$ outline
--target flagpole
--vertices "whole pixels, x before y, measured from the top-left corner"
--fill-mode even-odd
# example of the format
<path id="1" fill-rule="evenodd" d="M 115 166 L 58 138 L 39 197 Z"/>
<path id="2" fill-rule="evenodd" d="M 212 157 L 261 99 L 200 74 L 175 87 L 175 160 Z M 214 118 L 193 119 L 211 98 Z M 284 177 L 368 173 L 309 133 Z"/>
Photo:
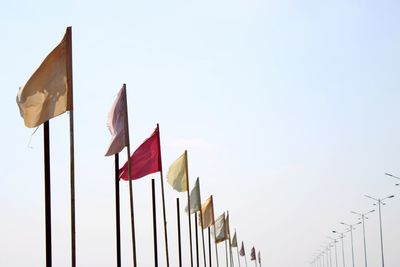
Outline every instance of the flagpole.
<path id="1" fill-rule="evenodd" d="M 187 189 L 188 207 L 189 210 L 188 215 L 189 231 L 190 247 L 190 251 L 191 267 L 193 267 L 193 257 L 192 240 L 191 224 L 190 207 L 190 202 L 189 185 L 189 178 L 188 167 L 188 163 L 187 150 L 185 150 L 186 166 L 187 176 L 186 174 L 187 182 Z"/>
<path id="2" fill-rule="evenodd" d="M 228 243 L 229 241 L 228 245 L 229 243 L 229 249 L 230 259 L 231 267 L 234 267 L 233 257 L 231 243 L 231 238 L 230 227 L 230 223 L 228 223 L 228 228 L 229 238 Z M 227 215 L 229 216 L 229 211 L 227 211 Z"/>
<path id="3" fill-rule="evenodd" d="M 209 267 L 212 267 L 211 250 L 211 234 L 210 227 L 208 227 L 208 234 L 209 250 Z"/>
<path id="4" fill-rule="evenodd" d="M 164 188 L 162 163 L 161 156 L 161 145 L 160 138 L 159 125 L 157 122 L 158 136 L 158 140 L 160 155 L 159 161 L 160 165 L 160 171 L 162 199 L 163 212 L 164 226 L 164 235 L 165 245 L 166 257 L 167 267 L 169 267 L 169 255 L 168 246 L 167 229 L 167 225 L 166 214 L 165 203 Z"/>
<path id="5" fill-rule="evenodd" d="M 51 226 L 51 197 L 50 174 L 50 151 L 49 128 L 49 120 L 44 123 L 44 129 L 43 133 L 44 139 L 44 175 L 45 197 L 45 214 L 46 246 L 46 267 L 52 267 L 52 249 Z"/>
<path id="6" fill-rule="evenodd" d="M 155 182 L 153 178 L 151 183 L 152 189 L 152 199 L 153 217 L 153 229 L 154 247 L 154 259 L 155 265 L 153 266 L 157 267 L 158 265 L 158 258 L 157 239 L 157 232 L 156 215 L 156 211 L 155 192 Z"/>
<path id="7" fill-rule="evenodd" d="M 198 228 L 197 223 L 198 225 L 197 218 L 197 212 L 194 213 L 195 221 L 195 235 L 196 251 L 196 266 L 199 267 L 199 256 L 198 235 Z M 190 213 L 190 208 L 189 211 Z"/>
<path id="8" fill-rule="evenodd" d="M 225 238 L 224 242 L 225 244 L 226 258 L 226 266 L 228 267 L 228 254 L 227 245 L 227 241 Z"/>
<path id="9" fill-rule="evenodd" d="M 201 203 L 201 198 L 200 181 L 199 184 L 199 189 L 200 203 L 200 207 L 199 211 L 201 232 L 202 238 L 203 253 L 203 257 L 204 267 L 206 267 L 206 256 L 205 245 L 204 236 L 203 221 L 203 217 Z"/>
<path id="10" fill-rule="evenodd" d="M 76 241 L 75 218 L 75 179 L 74 140 L 74 132 L 73 99 L 73 82 L 72 59 L 72 27 L 67 27 L 67 56 L 66 63 L 67 79 L 67 83 L 69 90 L 71 102 L 70 106 L 66 108 L 69 110 L 70 139 L 70 191 L 71 213 L 71 261 L 72 267 L 76 267 Z"/>
<path id="11" fill-rule="evenodd" d="M 116 213 L 116 238 L 117 258 L 117 267 L 121 267 L 121 253 L 120 232 L 120 202 L 119 181 L 119 155 L 117 152 L 115 155 L 115 193 Z"/>
<path id="12" fill-rule="evenodd" d="M 216 236 L 215 221 L 214 205 L 212 206 L 213 210 L 213 215 L 214 223 L 213 221 L 214 232 L 213 230 L 214 234 L 214 240 L 216 255 L 216 259 L 217 267 L 219 267 L 218 251 L 217 247 Z M 213 199 L 213 195 L 211 195 L 212 203 L 214 203 Z"/>
<path id="13" fill-rule="evenodd" d="M 177 218 L 178 236 L 178 243 L 179 261 L 179 267 L 182 267 L 182 260 L 181 243 L 181 237 L 180 220 L 180 213 L 179 202 L 179 198 L 176 198 L 177 208 Z"/>
<path id="14" fill-rule="evenodd" d="M 129 130 L 128 121 L 129 123 L 128 117 L 127 96 L 126 89 L 126 85 L 124 82 L 123 86 L 125 94 L 126 112 L 126 122 L 127 144 L 127 151 L 128 171 L 129 188 L 130 198 L 130 212 L 131 222 L 132 236 L 133 256 L 133 267 L 137 267 L 136 252 L 135 232 L 134 217 L 133 195 L 132 183 L 131 174 L 131 170 L 130 151 Z"/>
<path id="15" fill-rule="evenodd" d="M 240 258 L 238 246 L 237 247 L 237 251 L 238 263 L 239 267 L 241 267 Z"/>

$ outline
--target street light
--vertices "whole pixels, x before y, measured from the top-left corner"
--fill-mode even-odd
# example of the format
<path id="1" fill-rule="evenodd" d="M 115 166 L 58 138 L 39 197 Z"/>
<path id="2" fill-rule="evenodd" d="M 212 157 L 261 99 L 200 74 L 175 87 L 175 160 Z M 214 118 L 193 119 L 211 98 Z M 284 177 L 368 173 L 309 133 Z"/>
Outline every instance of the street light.
<path id="1" fill-rule="evenodd" d="M 340 223 L 349 227 L 349 229 L 351 236 L 351 241 L 352 257 L 352 263 L 353 267 L 355 267 L 354 262 L 354 256 L 353 239 L 353 229 L 355 229 L 354 226 L 359 224 L 362 222 L 359 222 L 355 224 L 349 224 L 342 222 L 340 222 Z"/>
<path id="2" fill-rule="evenodd" d="M 332 240 L 333 240 L 335 249 L 335 259 L 336 267 L 338 267 L 337 256 L 337 248 L 336 243 L 338 242 L 337 239 L 336 239 L 329 237 L 328 238 Z"/>
<path id="3" fill-rule="evenodd" d="M 395 197 L 393 196 L 395 195 L 391 195 L 381 199 L 372 197 L 368 195 L 365 195 L 365 197 L 372 199 L 377 202 L 373 204 L 376 205 L 376 203 L 378 203 L 379 211 L 380 230 L 381 247 L 382 263 L 382 267 L 384 267 L 384 257 L 383 242 L 382 227 L 381 210 L 381 205 L 385 205 L 386 203 L 382 202 L 387 199 Z"/>
<path id="4" fill-rule="evenodd" d="M 342 247 L 342 253 L 343 263 L 343 267 L 345 267 L 345 263 L 344 248 L 344 243 L 343 239 L 344 237 L 344 233 L 342 233 L 338 232 L 334 230 L 331 232 L 339 234 L 339 238 L 341 239 Z"/>
<path id="5" fill-rule="evenodd" d="M 400 177 L 398 177 L 389 173 L 383 173 L 386 175 L 397 179 L 400 180 Z M 399 186 L 400 184 L 399 183 L 394 184 L 397 186 Z"/>
<path id="6" fill-rule="evenodd" d="M 367 255 L 366 246 L 365 229 L 365 219 L 368 219 L 368 217 L 366 217 L 366 215 L 375 211 L 376 210 L 371 210 L 365 213 L 360 213 L 352 211 L 350 212 L 352 213 L 361 216 L 363 228 L 363 232 L 364 248 L 365 263 L 365 267 L 367 267 Z"/>

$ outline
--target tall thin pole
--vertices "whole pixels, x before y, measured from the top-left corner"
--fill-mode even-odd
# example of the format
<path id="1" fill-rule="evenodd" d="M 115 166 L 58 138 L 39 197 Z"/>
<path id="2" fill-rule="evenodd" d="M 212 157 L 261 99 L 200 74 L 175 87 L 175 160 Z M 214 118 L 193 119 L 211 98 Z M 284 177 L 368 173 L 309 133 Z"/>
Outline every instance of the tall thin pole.
<path id="1" fill-rule="evenodd" d="M 157 267 L 158 265 L 158 258 L 157 239 L 157 232 L 156 213 L 156 209 L 155 190 L 155 182 L 153 178 L 151 183 L 152 189 L 152 201 L 153 219 L 153 229 L 154 247 L 154 261 L 155 265 L 153 266 Z"/>
<path id="2" fill-rule="evenodd" d="M 364 255 L 365 267 L 367 267 L 367 257 L 366 244 L 365 229 L 365 214 L 362 214 L 362 218 L 363 232 L 364 249 Z"/>
<path id="3" fill-rule="evenodd" d="M 381 210 L 381 199 L 378 200 L 379 213 L 380 229 L 380 233 L 381 247 L 382 263 L 382 267 L 384 267 L 384 258 L 383 241 L 382 225 Z"/>
<path id="4" fill-rule="evenodd" d="M 181 242 L 181 237 L 180 220 L 180 213 L 179 202 L 179 198 L 176 198 L 177 212 L 177 218 L 178 236 L 178 251 L 179 267 L 182 267 L 182 259 Z"/>
<path id="5" fill-rule="evenodd" d="M 131 170 L 130 149 L 129 135 L 128 118 L 128 109 L 126 105 L 126 118 L 127 122 L 126 123 L 126 128 L 127 126 L 126 132 L 128 136 L 127 141 L 127 151 L 128 169 L 128 173 L 130 200 L 130 212 L 131 222 L 132 238 L 133 258 L 133 263 L 134 267 L 137 267 L 136 250 L 135 232 L 134 215 L 133 194 L 132 182 L 131 175 Z M 127 101 L 126 84 L 123 84 L 123 86 L 125 94 L 125 103 L 127 103 Z"/>
<path id="6" fill-rule="evenodd" d="M 206 257 L 205 242 L 204 238 L 203 217 L 201 204 L 199 210 L 200 221 L 200 225 L 202 241 L 203 253 L 203 259 L 204 267 L 206 267 Z M 200 181 L 199 183 L 199 187 L 200 203 L 203 203 L 201 202 L 200 185 Z M 197 226 L 197 223 L 196 224 Z"/>
<path id="7" fill-rule="evenodd" d="M 226 238 L 224 242 L 225 244 L 226 258 L 226 266 L 228 267 L 228 252 L 227 245 L 227 241 Z"/>
<path id="8" fill-rule="evenodd" d="M 216 259 L 217 267 L 219 267 L 218 248 L 217 250 L 217 247 L 216 236 L 215 219 L 214 205 L 212 206 L 213 210 L 213 212 L 212 210 L 214 220 L 213 224 L 214 232 L 213 230 L 214 235 L 214 239 Z M 213 195 L 211 195 L 212 203 L 214 203 L 213 199 Z"/>
<path id="9" fill-rule="evenodd" d="M 159 164 L 160 162 L 160 171 L 162 199 L 163 214 L 164 226 L 164 237 L 165 243 L 166 259 L 167 267 L 169 267 L 169 255 L 168 246 L 167 227 L 166 213 L 165 204 L 165 199 L 164 188 L 162 163 L 161 156 L 161 149 L 160 134 L 159 125 L 157 122 L 158 136 L 158 140 L 160 155 Z"/>
<path id="10" fill-rule="evenodd" d="M 115 197 L 116 209 L 116 235 L 117 263 L 117 267 L 121 267 L 121 253 L 120 224 L 120 201 L 119 180 L 119 153 L 115 154 Z"/>
<path id="11" fill-rule="evenodd" d="M 210 227 L 208 227 L 208 237 L 209 249 L 208 247 L 209 253 L 209 267 L 212 267 L 212 260 L 211 255 L 212 257 L 211 252 L 211 234 Z"/>
<path id="12" fill-rule="evenodd" d="M 67 41 L 68 47 L 67 47 L 69 58 L 68 56 L 66 61 L 67 75 L 67 82 L 71 99 L 69 109 L 69 115 L 70 137 L 70 191 L 71 213 L 71 263 L 72 267 L 76 267 L 76 238 L 75 215 L 75 183 L 74 144 L 74 130 L 73 93 L 73 81 L 72 58 L 72 28 L 67 26 L 67 37 L 69 40 Z"/>
<path id="13" fill-rule="evenodd" d="M 353 225 L 350 225 L 351 242 L 352 254 L 352 266 L 355 267 L 354 259 L 354 255 L 353 240 Z"/>
<path id="14" fill-rule="evenodd" d="M 240 258 L 238 246 L 235 248 L 237 248 L 237 252 L 238 262 L 239 267 L 241 267 Z"/>
<path id="15" fill-rule="evenodd" d="M 338 267 L 337 252 L 337 246 L 336 245 L 337 241 L 338 240 L 334 239 L 335 249 L 335 259 L 336 267 Z"/>
<path id="16" fill-rule="evenodd" d="M 244 255 L 245 259 L 245 261 L 246 267 L 248 267 L 247 262 L 247 258 L 245 253 L 245 257 Z"/>
<path id="17" fill-rule="evenodd" d="M 52 267 L 52 247 L 51 224 L 51 197 L 50 174 L 50 151 L 49 128 L 49 120 L 44 123 L 44 163 L 44 175 L 45 197 L 45 220 L 46 242 L 46 267 Z"/>
<path id="18" fill-rule="evenodd" d="M 185 149 L 186 166 L 187 176 L 187 189 L 188 207 L 189 210 L 188 215 L 189 232 L 190 246 L 190 253 L 191 267 L 193 267 L 193 257 L 192 240 L 191 223 L 190 206 L 190 201 L 189 184 L 189 180 L 188 165 L 188 161 L 187 152 Z"/>
<path id="19" fill-rule="evenodd" d="M 199 256 L 198 235 L 198 227 L 197 223 L 198 225 L 197 218 L 197 212 L 194 213 L 195 221 L 195 236 L 196 252 L 196 266 L 199 267 Z M 190 212 L 190 207 L 189 210 L 188 212 Z"/>
<path id="20" fill-rule="evenodd" d="M 345 263 L 344 248 L 344 244 L 343 237 L 344 239 L 344 234 L 342 233 L 341 235 L 342 249 L 343 264 L 343 267 L 345 267 Z"/>

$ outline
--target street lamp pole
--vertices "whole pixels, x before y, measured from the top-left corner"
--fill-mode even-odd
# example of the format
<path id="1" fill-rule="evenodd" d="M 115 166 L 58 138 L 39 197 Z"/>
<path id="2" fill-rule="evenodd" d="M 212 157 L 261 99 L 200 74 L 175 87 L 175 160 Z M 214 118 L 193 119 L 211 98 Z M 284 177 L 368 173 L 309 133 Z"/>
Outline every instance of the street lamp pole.
<path id="1" fill-rule="evenodd" d="M 332 240 L 333 240 L 335 249 L 335 259 L 336 267 L 338 267 L 337 256 L 337 249 L 336 242 L 337 244 L 337 239 L 336 239 L 329 237 L 328 238 Z"/>
<path id="2" fill-rule="evenodd" d="M 360 213 L 352 211 L 350 212 L 352 213 L 361 216 L 363 228 L 363 233 L 364 249 L 364 253 L 365 267 L 367 267 L 367 256 L 366 245 L 365 228 L 365 219 L 368 219 L 368 217 L 366 217 L 366 215 L 375 211 L 376 210 L 371 210 L 368 212 L 364 213 Z"/>
<path id="3" fill-rule="evenodd" d="M 355 267 L 354 259 L 354 255 L 353 240 L 353 233 L 354 225 L 360 224 L 362 222 L 359 222 L 355 224 L 349 224 L 342 222 L 340 223 L 349 227 L 349 229 L 351 236 L 351 242 L 352 258 L 352 263 L 353 267 Z"/>
<path id="4" fill-rule="evenodd" d="M 339 238 L 341 239 L 342 247 L 342 253 L 343 263 L 343 267 L 345 267 L 345 263 L 344 248 L 344 243 L 343 239 L 344 237 L 344 233 L 340 233 L 336 231 L 333 231 L 331 232 L 336 233 L 340 235 Z"/>
<path id="5" fill-rule="evenodd" d="M 382 267 L 384 267 L 384 256 L 383 241 L 382 226 L 381 209 L 381 205 L 385 205 L 385 203 L 383 201 L 387 199 L 395 197 L 393 196 L 395 195 L 391 195 L 382 199 L 375 198 L 368 195 L 365 195 L 365 197 L 372 199 L 377 202 L 374 205 L 378 204 L 380 227 L 380 231 L 381 247 L 382 263 Z"/>

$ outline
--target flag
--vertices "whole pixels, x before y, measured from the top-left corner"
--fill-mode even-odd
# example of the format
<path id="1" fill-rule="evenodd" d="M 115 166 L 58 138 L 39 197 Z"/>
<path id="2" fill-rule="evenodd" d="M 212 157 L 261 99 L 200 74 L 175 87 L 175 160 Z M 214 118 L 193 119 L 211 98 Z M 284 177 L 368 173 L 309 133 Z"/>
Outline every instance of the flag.
<path id="1" fill-rule="evenodd" d="M 196 212 L 200 210 L 201 204 L 200 191 L 199 182 L 199 178 L 197 178 L 194 186 L 190 193 L 190 212 L 191 214 Z M 186 205 L 185 210 L 187 212 L 188 212 L 188 208 Z"/>
<path id="2" fill-rule="evenodd" d="M 223 214 L 219 216 L 215 222 L 215 242 L 218 243 L 219 243 L 227 239 L 226 230 L 225 217 L 225 213 L 223 213 Z"/>
<path id="3" fill-rule="evenodd" d="M 245 250 L 243 241 L 242 240 L 241 247 L 239 254 L 241 256 L 245 256 Z"/>
<path id="4" fill-rule="evenodd" d="M 251 250 L 250 260 L 256 260 L 256 256 L 255 249 L 253 246 Z"/>
<path id="5" fill-rule="evenodd" d="M 230 239 L 230 233 L 229 218 L 229 214 L 227 214 L 225 221 L 225 226 L 226 224 L 225 228 L 226 232 L 226 239 Z"/>
<path id="6" fill-rule="evenodd" d="M 203 229 L 209 227 L 214 224 L 214 213 L 213 202 L 213 198 L 211 195 L 202 205 L 203 224 Z"/>
<path id="7" fill-rule="evenodd" d="M 131 179 L 138 179 L 149 174 L 161 171 L 161 156 L 159 140 L 159 131 L 158 126 L 149 138 L 144 141 L 134 152 L 130 158 L 131 166 Z M 128 162 L 126 162 L 123 167 L 119 171 L 119 177 L 125 180 L 129 180 L 128 169 Z"/>
<path id="8" fill-rule="evenodd" d="M 47 121 L 72 109 L 72 55 L 71 32 L 71 27 L 68 27 L 62 41 L 48 55 L 26 83 L 18 92 L 16 101 L 20 111 L 21 116 L 24 120 L 25 126 L 31 128 L 36 127 Z"/>
<path id="9" fill-rule="evenodd" d="M 185 151 L 179 158 L 175 160 L 169 168 L 167 176 L 167 181 L 173 188 L 175 190 L 179 192 L 183 192 L 188 191 L 188 181 L 187 160 L 187 152 Z"/>
<path id="10" fill-rule="evenodd" d="M 261 259 L 260 250 L 258 253 L 258 259 L 260 265 L 261 263 Z"/>
<path id="11" fill-rule="evenodd" d="M 232 241 L 231 247 L 237 247 L 237 242 L 236 231 L 235 231 Z"/>
<path id="12" fill-rule="evenodd" d="M 125 84 L 120 90 L 117 95 L 115 100 L 109 112 L 108 116 L 107 125 L 112 137 L 110 144 L 105 156 L 110 156 L 119 153 L 124 147 L 128 145 L 129 141 L 128 130 L 126 91 Z"/>

